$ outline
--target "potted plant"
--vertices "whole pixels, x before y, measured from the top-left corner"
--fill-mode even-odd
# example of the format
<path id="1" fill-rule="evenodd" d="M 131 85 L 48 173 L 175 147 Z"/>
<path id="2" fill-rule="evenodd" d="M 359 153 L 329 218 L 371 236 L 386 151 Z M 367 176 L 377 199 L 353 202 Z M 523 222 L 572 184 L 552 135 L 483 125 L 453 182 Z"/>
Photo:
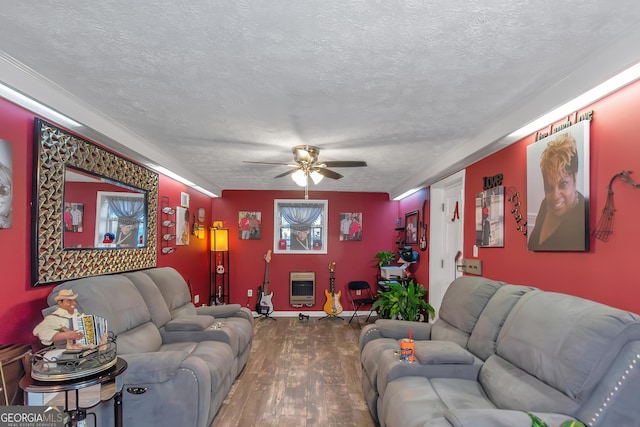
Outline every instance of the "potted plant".
<path id="1" fill-rule="evenodd" d="M 378 298 L 371 308 L 378 310 L 380 318 L 408 320 L 409 321 L 418 321 L 421 313 L 427 310 L 432 320 L 435 315 L 435 310 L 425 299 L 427 291 L 421 284 L 417 284 L 412 278 L 407 285 L 399 283 L 388 283 L 388 290 L 378 292 Z"/>
<path id="2" fill-rule="evenodd" d="M 378 266 L 387 266 L 391 264 L 391 262 L 395 261 L 395 255 L 393 252 L 387 251 L 379 251 L 375 256 L 375 257 L 378 261 Z"/>

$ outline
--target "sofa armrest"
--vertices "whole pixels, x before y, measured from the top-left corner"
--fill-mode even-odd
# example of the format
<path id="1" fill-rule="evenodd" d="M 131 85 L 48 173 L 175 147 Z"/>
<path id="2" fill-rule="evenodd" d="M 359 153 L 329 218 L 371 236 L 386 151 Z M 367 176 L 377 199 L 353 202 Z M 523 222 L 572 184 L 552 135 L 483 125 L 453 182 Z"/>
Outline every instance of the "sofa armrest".
<path id="1" fill-rule="evenodd" d="M 120 356 L 127 362 L 128 366 L 123 374 L 124 384 L 145 384 L 160 383 L 169 380 L 182 365 L 189 356 L 189 353 L 185 351 L 167 351 L 163 352 L 142 353 L 123 355 Z"/>
<path id="2" fill-rule="evenodd" d="M 445 419 L 454 427 L 530 427 L 538 424 L 532 424 L 532 419 L 530 415 L 525 412 L 512 410 L 494 409 L 462 409 L 460 410 L 448 410 L 445 414 Z M 560 426 L 567 421 L 578 421 L 573 418 L 565 414 L 547 413 L 533 413 L 533 415 L 543 421 L 550 426 L 555 425 Z M 585 425 L 580 423 L 571 425 L 576 427 Z"/>
<path id="3" fill-rule="evenodd" d="M 359 336 L 359 350 L 361 354 L 367 343 L 371 342 L 373 340 L 378 339 L 383 337 L 379 328 L 374 324 L 366 324 L 362 329 Z"/>
<path id="4" fill-rule="evenodd" d="M 384 319 L 378 319 L 375 323 L 383 337 L 398 339 L 409 338 L 409 332 L 411 329 L 412 336 L 415 341 L 422 340 L 427 340 L 431 339 L 431 324 L 429 323 L 409 321 Z"/>
<path id="5" fill-rule="evenodd" d="M 415 356 L 418 362 L 423 365 L 450 364 L 472 365 L 476 359 L 471 353 L 454 342 L 429 340 L 423 340 L 414 342 L 414 348 Z"/>
<path id="6" fill-rule="evenodd" d="M 215 318 L 211 316 L 190 315 L 186 315 L 175 318 L 169 321 L 164 327 L 167 331 L 175 332 L 173 331 L 203 331 L 212 326 L 216 322 Z"/>
<path id="7" fill-rule="evenodd" d="M 247 319 L 253 326 L 254 320 L 253 316 L 250 310 L 244 307 L 239 304 L 223 304 L 225 305 L 209 306 L 205 306 L 197 307 L 196 311 L 198 315 L 206 315 L 215 317 L 220 318 L 235 317 L 239 317 Z"/>

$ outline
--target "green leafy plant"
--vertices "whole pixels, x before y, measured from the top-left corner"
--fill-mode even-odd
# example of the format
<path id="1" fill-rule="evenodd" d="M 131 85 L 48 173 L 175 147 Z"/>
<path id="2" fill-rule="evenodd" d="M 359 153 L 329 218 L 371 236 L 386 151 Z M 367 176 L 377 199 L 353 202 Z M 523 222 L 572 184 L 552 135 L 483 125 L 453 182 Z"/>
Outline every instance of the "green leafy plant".
<path id="1" fill-rule="evenodd" d="M 546 423 L 540 418 L 532 414 L 528 413 L 526 414 L 531 418 L 532 422 L 531 427 L 550 427 L 547 423 Z M 587 427 L 583 423 L 578 421 L 572 420 L 568 420 L 561 423 L 559 427 Z M 551 427 L 556 427 L 554 423 Z"/>
<path id="2" fill-rule="evenodd" d="M 378 309 L 379 317 L 390 319 L 399 318 L 403 320 L 414 321 L 419 320 L 420 313 L 425 310 L 429 312 L 431 318 L 435 317 L 435 310 L 425 299 L 427 292 L 425 288 L 420 284 L 416 284 L 412 278 L 406 286 L 399 283 L 388 283 L 388 290 L 378 292 L 378 298 L 373 305 L 372 309 Z"/>
<path id="3" fill-rule="evenodd" d="M 378 266 L 390 265 L 391 262 L 395 260 L 395 255 L 393 252 L 387 251 L 379 251 L 375 256 L 375 257 L 378 261 Z"/>

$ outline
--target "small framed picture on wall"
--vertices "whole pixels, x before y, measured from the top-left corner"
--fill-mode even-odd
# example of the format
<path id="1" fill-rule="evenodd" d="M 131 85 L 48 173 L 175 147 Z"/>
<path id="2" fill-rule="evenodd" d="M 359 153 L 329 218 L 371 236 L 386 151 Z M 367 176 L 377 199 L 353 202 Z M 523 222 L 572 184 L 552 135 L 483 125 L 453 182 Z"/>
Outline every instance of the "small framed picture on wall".
<path id="1" fill-rule="evenodd" d="M 417 240 L 419 220 L 419 210 L 415 210 L 405 214 L 405 245 L 413 245 L 417 244 Z"/>

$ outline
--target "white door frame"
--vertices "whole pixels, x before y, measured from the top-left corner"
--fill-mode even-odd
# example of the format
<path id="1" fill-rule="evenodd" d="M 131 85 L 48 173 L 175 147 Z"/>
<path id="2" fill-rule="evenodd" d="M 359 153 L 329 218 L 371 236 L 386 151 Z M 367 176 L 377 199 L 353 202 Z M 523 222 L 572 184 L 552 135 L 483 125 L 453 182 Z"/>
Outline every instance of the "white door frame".
<path id="1" fill-rule="evenodd" d="M 430 244 L 429 265 L 429 302 L 435 308 L 437 317 L 444 293 L 450 282 L 461 274 L 456 272 L 453 259 L 457 250 L 463 251 L 464 243 L 463 226 L 464 222 L 465 170 L 462 170 L 432 185 L 430 189 L 430 229 L 429 240 Z M 459 220 L 451 222 L 452 212 L 443 212 L 446 192 L 459 189 L 460 193 L 460 199 L 458 208 Z M 444 227 L 451 227 L 452 225 L 459 228 L 456 233 L 447 233 Z"/>

